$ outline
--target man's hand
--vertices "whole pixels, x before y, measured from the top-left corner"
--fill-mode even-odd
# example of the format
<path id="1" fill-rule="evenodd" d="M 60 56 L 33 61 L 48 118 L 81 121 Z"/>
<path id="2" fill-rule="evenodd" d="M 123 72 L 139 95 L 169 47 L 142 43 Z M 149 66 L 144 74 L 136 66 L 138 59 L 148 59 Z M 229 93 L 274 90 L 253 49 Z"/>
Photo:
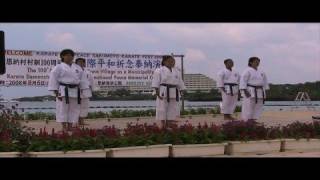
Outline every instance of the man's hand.
<path id="1" fill-rule="evenodd" d="M 54 91 L 56 98 L 61 101 L 62 101 L 62 98 L 59 93 L 58 90 L 56 90 Z"/>
<path id="2" fill-rule="evenodd" d="M 222 87 L 220 88 L 221 92 L 227 93 L 226 92 L 226 91 L 224 87 Z"/>
<path id="3" fill-rule="evenodd" d="M 57 98 L 58 95 L 58 90 L 54 90 L 54 93 Z"/>
<path id="4" fill-rule="evenodd" d="M 156 96 L 161 100 L 163 100 L 163 97 L 160 96 L 160 93 L 158 88 L 156 88 Z"/>
<path id="5" fill-rule="evenodd" d="M 180 90 L 180 95 L 183 96 L 184 94 L 184 90 Z"/>
<path id="6" fill-rule="evenodd" d="M 251 97 L 251 95 L 248 91 L 248 90 L 245 89 L 244 91 L 245 95 L 247 98 Z"/>

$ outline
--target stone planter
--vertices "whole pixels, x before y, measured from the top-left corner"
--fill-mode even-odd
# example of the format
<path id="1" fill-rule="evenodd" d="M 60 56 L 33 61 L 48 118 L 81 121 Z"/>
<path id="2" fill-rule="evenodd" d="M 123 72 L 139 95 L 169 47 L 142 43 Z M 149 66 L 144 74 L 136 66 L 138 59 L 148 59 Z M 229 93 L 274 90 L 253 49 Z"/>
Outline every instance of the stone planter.
<path id="1" fill-rule="evenodd" d="M 23 153 L 19 152 L 0 152 L 0 158 L 10 158 L 21 157 L 21 154 Z"/>
<path id="2" fill-rule="evenodd" d="M 112 148 L 108 154 L 107 152 L 107 157 L 169 157 L 169 148 L 172 146 L 169 144 L 164 144 L 166 145 L 161 145 L 143 146 L 130 147 L 120 148 Z"/>
<path id="3" fill-rule="evenodd" d="M 61 151 L 40 152 L 30 152 L 28 153 L 29 157 L 80 157 L 78 158 L 89 157 L 106 158 L 106 155 L 109 150 L 88 150 L 84 151 L 69 151 L 65 152 Z"/>
<path id="4" fill-rule="evenodd" d="M 65 153 L 66 152 L 60 151 L 49 151 L 47 152 L 31 152 L 27 153 L 27 157 L 33 157 L 31 158 L 38 157 L 44 158 L 47 157 L 64 157 Z"/>
<path id="5" fill-rule="evenodd" d="M 292 139 L 285 139 L 283 142 L 283 151 L 297 151 L 301 152 L 308 151 L 319 151 L 320 149 L 320 139 L 298 139 L 300 140 Z"/>
<path id="6" fill-rule="evenodd" d="M 172 157 L 196 157 L 207 156 L 224 155 L 225 147 L 228 144 L 224 143 L 220 143 L 222 144 L 204 144 L 186 145 L 173 145 L 172 148 Z"/>
<path id="7" fill-rule="evenodd" d="M 248 153 L 257 154 L 269 153 L 276 152 L 280 152 L 281 146 L 281 140 L 263 140 L 259 141 L 255 141 L 241 142 L 239 141 L 229 142 L 226 148 L 225 154 L 229 155 L 244 154 Z"/>

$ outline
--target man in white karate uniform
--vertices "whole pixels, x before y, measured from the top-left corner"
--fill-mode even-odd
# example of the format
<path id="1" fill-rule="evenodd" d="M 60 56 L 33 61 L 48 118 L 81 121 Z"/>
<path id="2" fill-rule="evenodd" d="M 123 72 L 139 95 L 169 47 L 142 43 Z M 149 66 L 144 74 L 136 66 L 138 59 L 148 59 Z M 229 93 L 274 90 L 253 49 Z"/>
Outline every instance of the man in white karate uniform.
<path id="1" fill-rule="evenodd" d="M 240 81 L 240 89 L 243 94 L 242 113 L 242 119 L 245 120 L 257 120 L 260 116 L 262 112 L 263 108 L 263 105 L 266 98 L 266 90 L 269 90 L 269 86 L 267 78 L 265 73 L 257 69 L 260 63 L 260 59 L 257 57 L 250 57 L 249 60 L 248 65 L 249 67 L 242 73 Z"/>
<path id="2" fill-rule="evenodd" d="M 217 86 L 221 92 L 222 100 L 220 108 L 221 106 L 221 113 L 224 114 L 224 119 L 227 120 L 234 120 L 234 119 L 231 115 L 233 114 L 236 107 L 237 102 L 240 95 L 239 92 L 239 88 L 240 74 L 232 69 L 234 64 L 233 63 L 232 59 L 226 59 L 225 61 L 224 59 L 225 68 L 218 72 Z"/>
<path id="3" fill-rule="evenodd" d="M 177 118 L 179 118 L 181 114 L 181 101 L 179 101 L 178 100 L 177 105 Z M 176 63 L 174 58 L 174 62 L 173 66 L 179 73 L 180 75 L 181 73 L 181 69 L 176 66 Z M 183 92 L 181 89 L 179 96 L 179 100 L 181 99 L 181 96 L 183 96 Z M 182 77 L 181 75 L 181 79 L 182 81 Z"/>
<path id="4" fill-rule="evenodd" d="M 92 74 L 89 70 L 85 69 L 86 65 L 86 60 L 83 58 L 77 58 L 75 62 L 76 64 L 80 66 L 83 71 L 84 75 L 84 78 L 86 82 L 89 86 L 89 87 L 90 88 L 81 90 L 81 96 L 80 113 L 79 122 L 79 126 L 83 126 L 87 124 L 84 123 L 84 119 L 88 116 L 89 106 L 89 98 L 92 97 L 92 92 L 94 88 L 94 79 Z"/>
<path id="5" fill-rule="evenodd" d="M 186 89 L 180 73 L 174 66 L 175 62 L 174 58 L 171 56 L 164 56 L 161 64 L 162 66 L 154 71 L 152 83 L 152 88 L 154 88 L 157 96 L 156 103 L 156 120 L 161 120 L 163 127 L 169 127 L 174 122 L 177 117 L 179 109 L 178 106 L 178 102 L 180 98 L 182 91 Z"/>
<path id="6" fill-rule="evenodd" d="M 70 49 L 66 49 L 60 52 L 60 56 L 62 62 L 54 67 L 50 73 L 49 79 L 48 90 L 53 91 L 56 97 L 56 121 L 62 123 L 63 131 L 71 130 L 73 124 L 75 124 L 78 122 L 80 113 L 80 106 L 81 102 L 80 91 L 84 89 L 88 89 L 88 86 L 84 80 L 83 71 L 79 67 L 79 66 L 73 63 L 74 56 L 74 52 Z"/>

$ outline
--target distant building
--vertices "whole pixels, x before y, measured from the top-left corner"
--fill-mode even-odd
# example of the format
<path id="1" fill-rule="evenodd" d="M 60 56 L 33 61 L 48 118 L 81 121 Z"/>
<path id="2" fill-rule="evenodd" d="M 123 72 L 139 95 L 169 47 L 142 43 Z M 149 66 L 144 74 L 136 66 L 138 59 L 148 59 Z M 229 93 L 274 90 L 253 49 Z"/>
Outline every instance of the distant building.
<path id="1" fill-rule="evenodd" d="M 187 90 L 187 92 L 194 92 L 199 91 L 204 92 L 208 92 L 212 89 L 216 88 L 216 81 L 211 78 L 206 76 L 207 75 L 199 74 L 185 74 L 184 77 L 184 82 L 186 86 Z"/>
<path id="2" fill-rule="evenodd" d="M 212 89 L 216 88 L 216 81 L 211 78 L 206 76 L 202 74 L 184 74 L 184 82 L 186 86 L 187 90 L 187 92 L 196 92 L 194 91 L 208 92 Z M 138 85 L 132 85 L 128 86 L 128 89 L 133 92 L 139 92 L 143 94 L 147 94 L 152 93 L 153 89 L 149 86 L 151 86 L 151 84 L 146 85 L 148 86 Z"/>
<path id="3" fill-rule="evenodd" d="M 187 92 L 194 92 L 199 91 L 204 92 L 208 92 L 212 89 L 216 88 L 216 81 L 209 77 L 205 75 L 201 74 L 184 74 L 184 82 L 187 89 Z M 154 91 L 151 87 L 151 82 L 146 83 L 145 85 L 142 81 L 140 85 L 136 82 L 131 82 L 124 86 L 110 86 L 102 87 L 100 90 L 100 94 L 103 96 L 108 96 L 108 91 L 114 91 L 120 89 L 125 89 L 130 90 L 132 94 L 139 94 L 137 93 L 146 94 L 150 94 Z"/>

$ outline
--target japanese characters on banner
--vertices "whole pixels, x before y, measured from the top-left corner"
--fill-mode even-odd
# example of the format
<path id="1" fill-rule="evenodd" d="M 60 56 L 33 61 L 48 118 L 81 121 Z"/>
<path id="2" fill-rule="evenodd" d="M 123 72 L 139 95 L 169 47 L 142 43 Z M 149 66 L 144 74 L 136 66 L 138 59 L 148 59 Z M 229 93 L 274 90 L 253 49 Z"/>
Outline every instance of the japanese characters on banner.
<path id="1" fill-rule="evenodd" d="M 93 73 L 95 86 L 96 86 L 102 89 L 113 87 L 144 86 L 150 88 L 152 79 L 153 71 L 161 65 L 162 55 L 148 55 L 126 54 L 93 53 L 80 53 L 76 53 L 75 59 L 79 57 L 85 58 L 86 60 L 87 69 Z M 47 51 L 12 50 L 6 50 L 6 74 L 0 76 L 0 86 L 18 86 L 41 87 L 47 87 L 50 72 L 60 61 L 59 52 Z"/>

